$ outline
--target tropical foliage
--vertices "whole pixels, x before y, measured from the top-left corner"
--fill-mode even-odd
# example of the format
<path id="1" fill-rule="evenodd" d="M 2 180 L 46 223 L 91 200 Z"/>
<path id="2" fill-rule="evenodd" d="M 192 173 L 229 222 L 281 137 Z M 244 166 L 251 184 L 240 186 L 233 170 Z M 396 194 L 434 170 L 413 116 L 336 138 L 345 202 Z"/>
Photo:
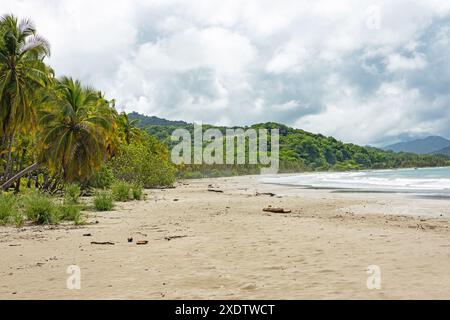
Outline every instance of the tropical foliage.
<path id="1" fill-rule="evenodd" d="M 107 147 L 105 143 L 108 136 L 113 135 L 112 126 L 115 110 L 111 108 L 106 100 L 102 98 L 100 93 L 91 88 L 82 86 L 80 82 L 64 76 L 61 80 L 57 80 L 54 89 L 44 99 L 43 109 L 40 118 L 40 124 L 45 130 L 42 137 L 43 148 L 42 157 L 42 162 L 47 164 L 53 173 L 60 173 L 65 181 L 78 181 L 83 182 L 94 174 L 108 158 Z"/>
<path id="2" fill-rule="evenodd" d="M 50 54 L 50 44 L 38 34 L 34 25 L 30 20 L 20 20 L 11 14 L 0 18 L 0 225 L 9 224 L 22 225 L 26 220 L 39 224 L 55 224 L 65 220 L 80 224 L 85 222 L 82 211 L 87 207 L 80 197 L 86 194 L 93 194 L 91 188 L 107 189 L 114 185 L 126 185 L 126 200 L 144 198 L 142 186 L 166 186 L 174 182 L 174 167 L 169 163 L 167 147 L 137 127 L 137 120 L 130 119 L 126 113 L 119 113 L 115 107 L 115 101 L 106 99 L 101 92 L 70 77 L 55 78 L 53 70 L 46 62 Z M 107 191 L 94 191 L 97 195 L 94 200 L 94 207 L 104 211 L 113 209 L 113 194 Z M 121 169 L 120 164 L 129 166 L 128 170 Z"/>
<path id="3" fill-rule="evenodd" d="M 174 181 L 175 168 L 170 162 L 168 148 L 152 137 L 147 136 L 145 140 L 143 140 L 139 143 L 133 143 L 122 147 L 117 155 L 111 160 L 110 165 L 112 169 L 113 175 L 121 180 L 144 186 L 148 188 L 171 185 Z"/>
<path id="4" fill-rule="evenodd" d="M 322 171 L 332 170 L 339 171 L 371 169 L 426 167 L 449 166 L 450 162 L 448 157 L 441 155 L 421 155 L 409 153 L 396 153 L 371 147 L 364 147 L 353 144 L 347 144 L 333 138 L 307 132 L 300 129 L 294 129 L 278 123 L 266 123 L 254 125 L 245 129 L 271 129 L 279 129 L 280 135 L 280 162 L 281 172 Z M 181 177 L 190 178 L 227 176 L 259 173 L 259 167 L 254 165 L 239 166 L 227 165 L 186 165 L 178 167 L 178 172 Z M 171 142 L 171 135 L 173 131 L 179 128 L 187 129 L 193 137 L 195 127 L 191 124 L 179 125 L 172 123 L 165 125 L 150 125 L 142 128 L 162 142 L 171 148 L 179 142 Z M 225 135 L 227 129 L 232 128 L 203 125 L 203 130 L 214 128 L 218 129 Z M 137 119 L 146 117 L 133 115 Z M 143 119 L 141 123 L 145 123 Z"/>
<path id="5" fill-rule="evenodd" d="M 171 184 L 174 179 L 173 169 L 168 160 L 168 152 L 166 147 L 150 137 L 142 130 L 137 127 L 137 121 L 129 118 L 126 113 L 119 114 L 115 108 L 115 101 L 106 99 L 101 92 L 70 77 L 55 78 L 51 67 L 45 63 L 50 54 L 50 45 L 45 39 L 37 34 L 36 29 L 30 20 L 19 21 L 15 16 L 7 15 L 0 19 L 0 190 L 8 191 L 13 187 L 17 194 L 22 187 L 33 188 L 52 194 L 62 191 L 70 192 L 75 189 L 65 186 L 76 182 L 83 190 L 91 186 L 105 188 L 110 187 L 116 179 L 147 186 L 151 186 Z M 119 169 L 119 164 L 128 163 L 133 172 Z M 165 177 L 158 179 L 158 173 L 150 171 L 161 169 Z"/>
<path id="6" fill-rule="evenodd" d="M 15 166 L 22 166 L 28 143 L 27 139 L 21 136 L 35 129 L 36 114 L 38 101 L 43 89 L 51 85 L 52 75 L 52 70 L 44 63 L 44 59 L 50 54 L 50 47 L 47 41 L 36 33 L 34 25 L 28 20 L 20 21 L 12 15 L 6 15 L 0 19 L 0 143 L 1 181 L 5 182 L 12 174 Z M 18 151 L 19 154 L 13 155 L 13 151 Z"/>

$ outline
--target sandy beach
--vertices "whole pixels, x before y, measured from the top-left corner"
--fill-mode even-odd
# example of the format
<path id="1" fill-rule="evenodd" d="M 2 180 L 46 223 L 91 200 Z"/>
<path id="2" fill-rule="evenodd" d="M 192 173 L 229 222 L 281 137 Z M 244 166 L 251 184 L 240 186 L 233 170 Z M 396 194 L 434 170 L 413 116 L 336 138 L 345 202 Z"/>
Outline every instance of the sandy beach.
<path id="1" fill-rule="evenodd" d="M 146 201 L 117 204 L 115 211 L 102 213 L 89 212 L 89 225 L 78 227 L 64 225 L 52 227 L 28 226 L 22 228 L 0 227 L 0 299 L 450 299 L 450 207 L 447 200 L 420 199 L 398 194 L 372 194 L 338 193 L 327 190 L 313 190 L 262 184 L 259 176 L 184 181 L 177 183 L 175 190 L 147 190 Z M 67 268 L 71 265 L 79 266 L 81 271 L 81 290 L 70 290 L 66 288 Z M 367 268 L 372 265 L 380 266 L 382 285 L 381 290 L 368 290 L 367 285 Z M 262 212 L 268 206 L 286 208 L 293 212 L 281 214 Z M 93 242 L 112 242 L 108 245 L 90 244 Z M 148 245 L 137 245 L 136 241 L 148 241 Z"/>

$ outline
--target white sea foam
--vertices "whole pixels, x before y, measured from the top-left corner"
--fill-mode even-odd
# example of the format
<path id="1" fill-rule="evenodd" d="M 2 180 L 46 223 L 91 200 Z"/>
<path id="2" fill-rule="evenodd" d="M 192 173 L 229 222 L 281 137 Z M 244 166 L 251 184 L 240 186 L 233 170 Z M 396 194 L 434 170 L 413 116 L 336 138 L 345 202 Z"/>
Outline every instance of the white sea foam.
<path id="1" fill-rule="evenodd" d="M 430 192 L 450 193 L 450 168 L 428 168 L 424 169 L 383 170 L 375 171 L 339 172 L 313 173 L 308 173 L 291 176 L 282 176 L 262 179 L 264 183 L 284 184 L 296 186 L 300 186 L 318 188 L 345 189 L 350 189 L 380 191 Z"/>

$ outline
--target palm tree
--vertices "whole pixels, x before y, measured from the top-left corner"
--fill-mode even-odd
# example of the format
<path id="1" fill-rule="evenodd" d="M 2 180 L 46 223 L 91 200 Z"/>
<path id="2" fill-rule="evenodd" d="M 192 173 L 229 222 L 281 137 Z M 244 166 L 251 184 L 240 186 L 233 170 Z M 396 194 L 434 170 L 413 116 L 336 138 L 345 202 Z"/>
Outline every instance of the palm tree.
<path id="1" fill-rule="evenodd" d="M 41 131 L 39 135 L 41 138 L 38 161 L 15 175 L 0 186 L 0 190 L 6 190 L 22 177 L 35 170 L 43 164 L 55 175 L 61 174 L 65 181 L 71 182 L 75 181 L 84 182 L 96 172 L 108 157 L 107 147 L 115 125 L 114 120 L 117 115 L 114 108 L 110 104 L 100 93 L 91 88 L 82 86 L 80 82 L 64 76 L 61 80 L 57 81 L 53 88 L 47 92 L 41 105 L 39 126 Z"/>
<path id="2" fill-rule="evenodd" d="M 139 140 L 141 137 L 141 131 L 138 127 L 137 129 L 137 124 L 139 123 L 139 119 L 130 120 L 128 114 L 124 112 L 120 114 L 119 119 L 120 126 L 122 131 L 124 135 L 125 141 L 128 144 L 130 144 L 132 140 L 136 140 L 135 139 Z"/>
<path id="3" fill-rule="evenodd" d="M 111 132 L 112 124 L 112 109 L 100 93 L 89 87 L 83 87 L 79 81 L 64 77 L 57 84 L 54 92 L 48 98 L 46 104 L 48 108 L 42 114 L 40 122 L 45 130 L 43 138 L 44 151 L 41 160 L 48 163 L 50 169 L 55 170 L 61 169 L 65 180 L 70 182 L 76 180 L 82 182 L 88 179 L 104 162 L 107 154 L 106 149 L 106 141 Z"/>
<path id="4" fill-rule="evenodd" d="M 0 18 L 0 137 L 0 158 L 2 159 L 6 156 L 6 164 L 3 173 L 3 180 L 11 175 L 11 157 L 16 131 L 32 124 L 35 117 L 35 107 L 37 94 L 39 90 L 47 85 L 52 76 L 52 71 L 44 62 L 44 58 L 50 55 L 50 46 L 45 39 L 36 34 L 36 29 L 29 19 L 20 21 L 13 15 L 7 15 Z"/>

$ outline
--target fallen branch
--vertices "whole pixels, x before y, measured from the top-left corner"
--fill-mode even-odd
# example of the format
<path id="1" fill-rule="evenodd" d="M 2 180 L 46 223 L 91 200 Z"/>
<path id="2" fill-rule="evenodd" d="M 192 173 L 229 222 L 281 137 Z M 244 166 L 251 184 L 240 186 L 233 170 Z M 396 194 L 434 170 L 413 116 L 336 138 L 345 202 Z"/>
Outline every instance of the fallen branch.
<path id="1" fill-rule="evenodd" d="M 111 242 L 91 242 L 91 245 L 115 245 L 115 243 Z"/>
<path id="2" fill-rule="evenodd" d="M 270 207 L 263 209 L 264 212 L 277 213 L 289 213 L 293 212 L 291 210 L 287 210 L 283 208 L 279 208 Z"/>
<path id="3" fill-rule="evenodd" d="M 176 239 L 186 238 L 189 236 L 173 236 L 169 237 L 165 237 L 164 239 L 168 241 L 170 241 Z"/>
<path id="4" fill-rule="evenodd" d="M 209 192 L 222 193 L 223 193 L 225 192 L 221 190 L 209 189 L 208 190 Z"/>
<path id="5" fill-rule="evenodd" d="M 268 192 L 270 193 L 261 193 L 257 192 L 256 195 L 257 196 L 267 196 L 274 197 L 277 195 L 273 193 Z"/>

